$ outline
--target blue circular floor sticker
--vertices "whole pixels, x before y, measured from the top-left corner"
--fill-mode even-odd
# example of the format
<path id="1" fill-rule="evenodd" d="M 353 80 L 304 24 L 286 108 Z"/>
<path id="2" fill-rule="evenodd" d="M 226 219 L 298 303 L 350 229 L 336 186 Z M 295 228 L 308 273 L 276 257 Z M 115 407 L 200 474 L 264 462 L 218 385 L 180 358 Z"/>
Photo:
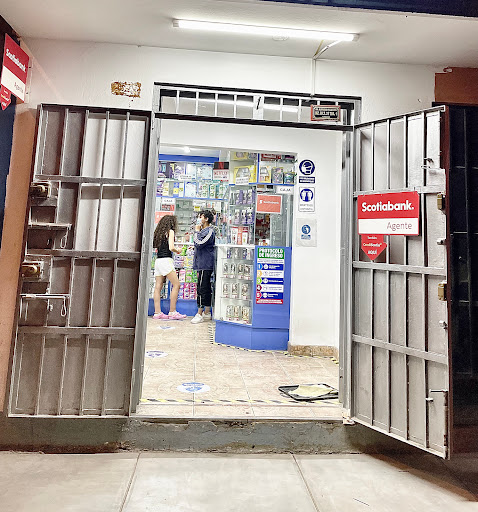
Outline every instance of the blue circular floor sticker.
<path id="1" fill-rule="evenodd" d="M 157 350 L 153 350 L 151 351 L 146 351 L 146 357 L 151 358 L 159 358 L 164 357 L 168 355 L 166 352 Z"/>
<path id="2" fill-rule="evenodd" d="M 205 392 L 210 391 L 210 387 L 207 385 L 202 383 L 194 382 L 187 382 L 189 383 L 184 383 L 177 387 L 178 391 L 180 391 L 186 393 L 201 393 Z"/>

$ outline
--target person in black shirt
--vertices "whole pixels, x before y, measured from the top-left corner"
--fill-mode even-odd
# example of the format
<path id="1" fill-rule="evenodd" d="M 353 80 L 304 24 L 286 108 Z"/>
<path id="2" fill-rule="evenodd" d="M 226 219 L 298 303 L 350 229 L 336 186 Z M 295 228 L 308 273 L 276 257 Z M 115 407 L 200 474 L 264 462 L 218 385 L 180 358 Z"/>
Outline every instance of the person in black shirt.
<path id="1" fill-rule="evenodd" d="M 174 232 L 176 228 L 177 220 L 175 216 L 171 215 L 164 215 L 160 220 L 155 230 L 153 240 L 153 247 L 157 249 L 157 258 L 155 264 L 155 283 L 154 296 L 155 312 L 152 319 L 175 320 L 183 320 L 187 315 L 183 315 L 176 311 L 176 306 L 180 283 L 174 265 L 172 252 L 178 253 L 182 251 L 174 246 Z M 160 304 L 161 296 L 161 290 L 167 277 L 170 281 L 172 286 L 170 298 L 170 309 L 167 315 L 161 312 Z"/>

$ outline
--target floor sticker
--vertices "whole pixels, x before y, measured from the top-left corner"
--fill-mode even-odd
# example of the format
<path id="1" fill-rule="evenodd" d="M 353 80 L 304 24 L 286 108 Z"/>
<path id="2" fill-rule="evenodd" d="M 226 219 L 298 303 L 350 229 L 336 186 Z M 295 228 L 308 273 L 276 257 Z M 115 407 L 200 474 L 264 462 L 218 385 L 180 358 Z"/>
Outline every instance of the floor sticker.
<path id="1" fill-rule="evenodd" d="M 184 383 L 176 388 L 181 392 L 190 393 L 201 393 L 210 391 L 210 387 L 207 385 L 202 383 L 194 382 L 190 382 L 188 383 Z"/>
<path id="2" fill-rule="evenodd" d="M 163 325 L 165 326 L 159 326 L 158 328 L 162 330 L 168 330 L 175 329 L 175 327 L 173 326 L 169 326 Z"/>
<path id="3" fill-rule="evenodd" d="M 157 350 L 149 350 L 151 351 L 146 351 L 146 357 L 151 358 L 159 358 L 167 356 L 168 354 L 165 352 Z"/>

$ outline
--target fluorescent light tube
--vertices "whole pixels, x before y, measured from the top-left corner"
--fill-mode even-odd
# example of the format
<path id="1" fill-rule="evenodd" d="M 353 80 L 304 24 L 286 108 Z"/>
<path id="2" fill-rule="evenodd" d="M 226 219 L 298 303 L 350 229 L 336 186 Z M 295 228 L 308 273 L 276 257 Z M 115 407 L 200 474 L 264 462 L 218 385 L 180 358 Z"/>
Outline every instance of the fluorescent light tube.
<path id="1" fill-rule="evenodd" d="M 233 33 L 264 36 L 322 40 L 345 41 L 354 41 L 358 39 L 358 34 L 348 33 L 293 29 L 285 28 L 260 26 L 198 21 L 177 19 L 173 21 L 173 26 L 178 28 L 229 33 Z"/>

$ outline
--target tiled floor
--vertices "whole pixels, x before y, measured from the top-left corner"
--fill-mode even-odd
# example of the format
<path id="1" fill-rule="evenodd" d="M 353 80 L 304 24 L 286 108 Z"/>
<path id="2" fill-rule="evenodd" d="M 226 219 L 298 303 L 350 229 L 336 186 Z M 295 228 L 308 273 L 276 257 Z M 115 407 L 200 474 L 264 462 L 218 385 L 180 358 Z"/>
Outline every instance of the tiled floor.
<path id="1" fill-rule="evenodd" d="M 471 458 L 447 462 L 430 455 L 391 457 L 358 454 L 302 455 L 285 454 L 263 455 L 168 453 L 57 454 L 0 452 L 0 510 L 7 512 L 183 512 L 240 512 L 244 511 L 261 512 L 478 512 L 478 458 Z"/>
<path id="2" fill-rule="evenodd" d="M 192 325 L 189 319 L 182 321 L 161 321 L 148 318 L 147 353 L 157 350 L 156 357 L 146 357 L 143 384 L 142 401 L 137 410 L 137 414 L 175 418 L 186 417 L 213 417 L 242 418 L 246 417 L 277 418 L 316 418 L 341 419 L 341 408 L 339 403 L 322 401 L 312 403 L 299 403 L 281 395 L 277 388 L 281 385 L 316 383 L 325 383 L 338 389 L 338 366 L 331 358 L 313 357 L 294 357 L 281 353 L 247 351 L 211 343 L 211 322 Z M 209 386 L 209 391 L 198 393 L 185 393 L 177 389 L 182 383 L 198 382 Z"/>

